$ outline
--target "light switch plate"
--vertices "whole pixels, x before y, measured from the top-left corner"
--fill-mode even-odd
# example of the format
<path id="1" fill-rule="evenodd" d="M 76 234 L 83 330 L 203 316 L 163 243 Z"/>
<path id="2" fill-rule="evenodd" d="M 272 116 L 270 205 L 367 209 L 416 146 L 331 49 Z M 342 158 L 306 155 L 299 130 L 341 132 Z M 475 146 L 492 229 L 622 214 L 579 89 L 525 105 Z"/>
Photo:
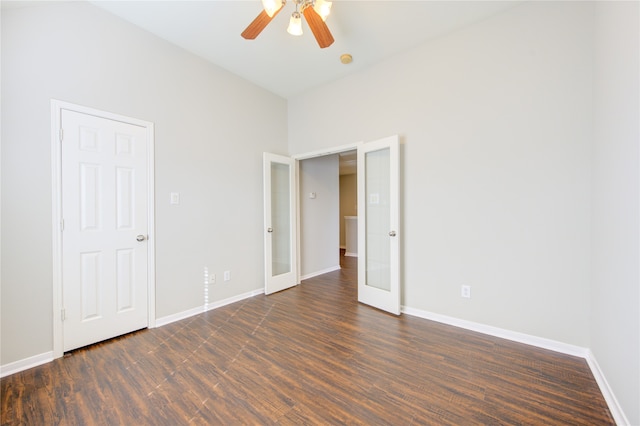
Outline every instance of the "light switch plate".
<path id="1" fill-rule="evenodd" d="M 176 192 L 172 192 L 170 195 L 170 204 L 176 205 L 180 204 L 180 194 Z"/>

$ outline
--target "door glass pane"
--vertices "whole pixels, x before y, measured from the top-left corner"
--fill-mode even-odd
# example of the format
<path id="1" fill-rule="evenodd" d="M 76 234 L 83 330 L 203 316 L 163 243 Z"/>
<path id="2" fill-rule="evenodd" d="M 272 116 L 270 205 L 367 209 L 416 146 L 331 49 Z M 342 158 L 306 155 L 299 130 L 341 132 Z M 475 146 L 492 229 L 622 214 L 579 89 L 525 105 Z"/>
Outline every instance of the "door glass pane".
<path id="1" fill-rule="evenodd" d="M 390 287 L 390 236 L 390 151 L 389 148 L 365 153 L 365 174 L 366 220 L 365 226 L 366 232 L 366 285 L 389 291 Z"/>
<path id="2" fill-rule="evenodd" d="M 290 205 L 290 183 L 289 178 L 290 174 L 289 165 L 286 164 L 271 162 L 271 226 L 273 230 L 271 234 L 272 254 L 272 276 L 283 274 L 291 271 Z"/>

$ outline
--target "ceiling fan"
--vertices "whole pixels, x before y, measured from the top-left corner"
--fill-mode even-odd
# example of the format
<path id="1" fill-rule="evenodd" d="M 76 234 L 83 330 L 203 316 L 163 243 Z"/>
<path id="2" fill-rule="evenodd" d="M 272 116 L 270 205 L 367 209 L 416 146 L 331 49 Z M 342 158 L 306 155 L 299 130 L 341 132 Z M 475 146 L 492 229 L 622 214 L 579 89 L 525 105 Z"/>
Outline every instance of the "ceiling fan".
<path id="1" fill-rule="evenodd" d="M 296 10 L 292 13 L 287 31 L 293 35 L 302 35 L 301 16 L 302 12 L 316 40 L 321 48 L 325 48 L 331 45 L 335 41 L 325 22 L 326 19 L 329 14 L 332 3 L 325 0 L 293 0 L 296 6 Z M 261 32 L 282 9 L 287 0 L 262 0 L 264 9 L 249 25 L 241 34 L 243 38 L 251 40 L 256 38 Z"/>

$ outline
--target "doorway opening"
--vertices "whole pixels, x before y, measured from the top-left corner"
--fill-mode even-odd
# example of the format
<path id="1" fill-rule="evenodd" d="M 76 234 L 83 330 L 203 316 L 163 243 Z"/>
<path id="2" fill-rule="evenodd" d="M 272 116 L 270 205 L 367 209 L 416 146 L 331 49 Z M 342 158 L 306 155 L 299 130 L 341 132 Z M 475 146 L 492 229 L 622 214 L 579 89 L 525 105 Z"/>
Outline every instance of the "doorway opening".
<path id="1" fill-rule="evenodd" d="M 339 231 L 341 218 L 339 212 L 340 205 L 339 176 L 340 154 L 356 150 L 357 180 L 357 215 L 358 289 L 358 301 L 397 315 L 400 314 L 400 237 L 399 233 L 400 217 L 399 205 L 400 182 L 399 139 L 398 134 L 381 139 L 293 157 L 296 161 L 298 188 L 296 195 L 298 199 L 297 245 L 298 281 L 340 269 L 340 254 L 336 249 L 340 244 Z M 345 250 L 347 233 L 345 225 Z"/>
<path id="2" fill-rule="evenodd" d="M 300 276 L 302 280 L 340 269 L 343 256 L 355 258 L 357 254 L 357 150 L 352 150 L 301 160 L 299 164 L 300 258 Z"/>
<path id="3" fill-rule="evenodd" d="M 345 216 L 356 218 L 357 200 L 356 173 L 357 169 L 357 143 L 327 152 L 309 154 L 298 158 L 298 187 L 299 237 L 299 260 L 300 281 L 341 269 L 341 256 L 346 247 Z M 355 226 L 357 227 L 357 220 L 353 220 Z"/>
<path id="4" fill-rule="evenodd" d="M 344 152 L 339 154 L 339 214 L 340 230 L 339 228 L 341 254 L 347 257 L 357 257 L 358 250 L 357 227 L 358 206 L 357 191 L 357 150 Z"/>

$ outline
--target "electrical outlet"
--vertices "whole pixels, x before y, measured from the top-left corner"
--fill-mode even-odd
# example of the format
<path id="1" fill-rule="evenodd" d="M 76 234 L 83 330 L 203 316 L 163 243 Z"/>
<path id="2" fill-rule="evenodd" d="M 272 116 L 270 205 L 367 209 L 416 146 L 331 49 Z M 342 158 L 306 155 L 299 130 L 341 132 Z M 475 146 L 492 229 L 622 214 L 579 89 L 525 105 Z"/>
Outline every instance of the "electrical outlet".
<path id="1" fill-rule="evenodd" d="M 215 284 L 216 282 L 216 274 L 212 273 L 213 274 L 209 274 L 208 279 L 209 284 Z"/>
<path id="2" fill-rule="evenodd" d="M 461 297 L 466 298 L 471 298 L 471 290 L 469 285 L 462 285 L 461 288 Z"/>
<path id="3" fill-rule="evenodd" d="M 227 282 L 225 281 L 230 281 L 231 277 L 230 279 L 230 271 L 224 271 L 224 281 Z"/>

